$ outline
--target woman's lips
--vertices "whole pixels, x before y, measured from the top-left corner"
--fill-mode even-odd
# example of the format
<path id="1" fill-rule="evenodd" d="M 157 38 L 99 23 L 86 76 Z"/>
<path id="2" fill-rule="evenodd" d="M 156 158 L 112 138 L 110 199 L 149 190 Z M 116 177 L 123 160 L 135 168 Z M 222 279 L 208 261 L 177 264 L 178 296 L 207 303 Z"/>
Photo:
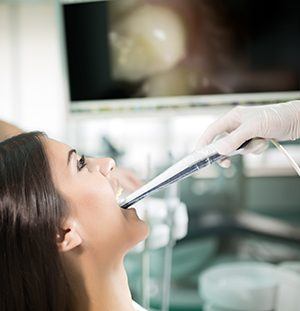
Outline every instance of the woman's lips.
<path id="1" fill-rule="evenodd" d="M 120 185 L 119 188 L 118 187 L 116 194 L 115 192 L 116 196 L 116 200 L 118 201 L 123 191 L 123 189 Z"/>
<path id="2" fill-rule="evenodd" d="M 114 178 L 110 179 L 109 181 L 113 191 L 115 194 L 116 200 L 118 200 L 121 195 L 123 191 L 123 189 L 120 184 L 118 180 Z"/>

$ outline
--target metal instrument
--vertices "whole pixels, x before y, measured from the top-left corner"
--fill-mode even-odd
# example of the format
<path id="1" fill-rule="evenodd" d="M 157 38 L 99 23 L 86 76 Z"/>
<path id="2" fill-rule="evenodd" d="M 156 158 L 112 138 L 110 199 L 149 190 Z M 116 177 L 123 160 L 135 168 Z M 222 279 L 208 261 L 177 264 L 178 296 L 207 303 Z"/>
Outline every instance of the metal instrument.
<path id="1" fill-rule="evenodd" d="M 210 144 L 199 150 L 197 150 L 182 159 L 167 169 L 159 175 L 141 187 L 124 199 L 119 202 L 120 207 L 126 209 L 132 205 L 153 193 L 165 188 L 170 185 L 174 183 L 182 180 L 199 170 L 218 161 L 222 160 L 228 157 L 220 154 L 214 149 L 214 144 Z M 230 156 L 241 154 L 243 150 L 250 141 L 250 139 L 244 143 L 234 152 Z"/>

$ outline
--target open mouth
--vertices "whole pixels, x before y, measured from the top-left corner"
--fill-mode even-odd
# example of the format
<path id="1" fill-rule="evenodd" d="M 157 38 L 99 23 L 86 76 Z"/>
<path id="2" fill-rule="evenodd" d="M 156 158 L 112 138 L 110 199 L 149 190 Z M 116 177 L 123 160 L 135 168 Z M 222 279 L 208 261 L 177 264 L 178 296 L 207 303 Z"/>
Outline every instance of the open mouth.
<path id="1" fill-rule="evenodd" d="M 116 178 L 109 178 L 108 180 L 113 191 L 114 192 L 116 201 L 118 201 L 123 191 L 123 189 L 119 182 Z"/>
<path id="2" fill-rule="evenodd" d="M 119 201 L 124 189 L 119 185 L 118 186 L 115 193 L 115 197 L 117 202 Z"/>

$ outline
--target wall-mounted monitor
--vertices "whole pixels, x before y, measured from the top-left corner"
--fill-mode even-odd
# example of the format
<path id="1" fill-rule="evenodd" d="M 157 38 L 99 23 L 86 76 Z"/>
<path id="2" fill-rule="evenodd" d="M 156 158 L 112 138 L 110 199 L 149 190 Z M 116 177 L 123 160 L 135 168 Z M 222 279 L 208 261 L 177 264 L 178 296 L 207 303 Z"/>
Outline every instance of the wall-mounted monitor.
<path id="1" fill-rule="evenodd" d="M 62 3 L 62 11 L 70 100 L 72 109 L 95 107 L 125 106 L 132 103 L 141 109 L 148 104 L 155 105 L 199 105 L 211 101 L 216 102 L 220 101 L 237 102 L 241 99 L 255 99 L 259 102 L 260 98 L 274 101 L 287 98 L 299 98 L 300 82 L 300 2 L 289 0 L 262 1 L 255 0 L 113 0 L 111 1 L 74 1 Z"/>

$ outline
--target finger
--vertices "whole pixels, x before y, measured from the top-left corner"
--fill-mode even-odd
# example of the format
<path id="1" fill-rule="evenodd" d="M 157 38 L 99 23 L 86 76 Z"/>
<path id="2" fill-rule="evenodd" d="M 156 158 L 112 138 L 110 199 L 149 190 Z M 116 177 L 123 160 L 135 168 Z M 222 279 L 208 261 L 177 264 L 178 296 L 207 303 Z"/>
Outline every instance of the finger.
<path id="1" fill-rule="evenodd" d="M 255 138 L 255 125 L 251 126 L 248 124 L 242 124 L 241 126 L 225 137 L 219 140 L 214 143 L 214 146 L 218 153 L 225 155 L 229 155 L 230 154 L 239 148 L 243 143 L 251 138 Z"/>
<path id="2" fill-rule="evenodd" d="M 214 122 L 206 129 L 199 139 L 196 145 L 195 149 L 199 149 L 206 145 L 211 143 L 217 135 L 219 135 L 225 132 L 229 133 L 239 126 L 239 121 L 237 120 L 237 116 L 231 111 L 225 115 Z"/>
<path id="3" fill-rule="evenodd" d="M 141 187 L 143 183 L 139 180 L 135 179 L 128 178 L 128 184 L 130 184 L 132 189 L 132 190 L 136 190 L 137 188 Z"/>
<path id="4" fill-rule="evenodd" d="M 221 161 L 216 162 L 222 167 L 225 168 L 229 168 L 231 166 L 231 162 L 230 159 L 227 158 Z"/>
<path id="5" fill-rule="evenodd" d="M 264 152 L 268 147 L 269 146 L 269 142 L 267 140 L 260 138 L 254 138 L 256 139 L 252 139 L 248 145 L 246 146 L 242 152 L 242 154 L 250 154 L 248 153 L 256 154 L 260 154 Z"/>
<path id="6" fill-rule="evenodd" d="M 122 187 L 125 191 L 130 192 L 131 192 L 137 189 L 138 187 L 127 178 L 126 179 L 123 175 L 123 177 L 119 178 L 119 182 Z"/>
<path id="7" fill-rule="evenodd" d="M 119 181 L 121 185 L 126 191 L 130 192 L 134 191 L 142 185 L 142 181 L 132 172 L 127 169 L 122 169 L 119 173 Z"/>
<path id="8" fill-rule="evenodd" d="M 130 181 L 134 187 L 138 187 L 142 186 L 143 182 L 131 171 L 127 171 L 126 174 L 127 179 L 128 177 L 128 181 Z"/>

